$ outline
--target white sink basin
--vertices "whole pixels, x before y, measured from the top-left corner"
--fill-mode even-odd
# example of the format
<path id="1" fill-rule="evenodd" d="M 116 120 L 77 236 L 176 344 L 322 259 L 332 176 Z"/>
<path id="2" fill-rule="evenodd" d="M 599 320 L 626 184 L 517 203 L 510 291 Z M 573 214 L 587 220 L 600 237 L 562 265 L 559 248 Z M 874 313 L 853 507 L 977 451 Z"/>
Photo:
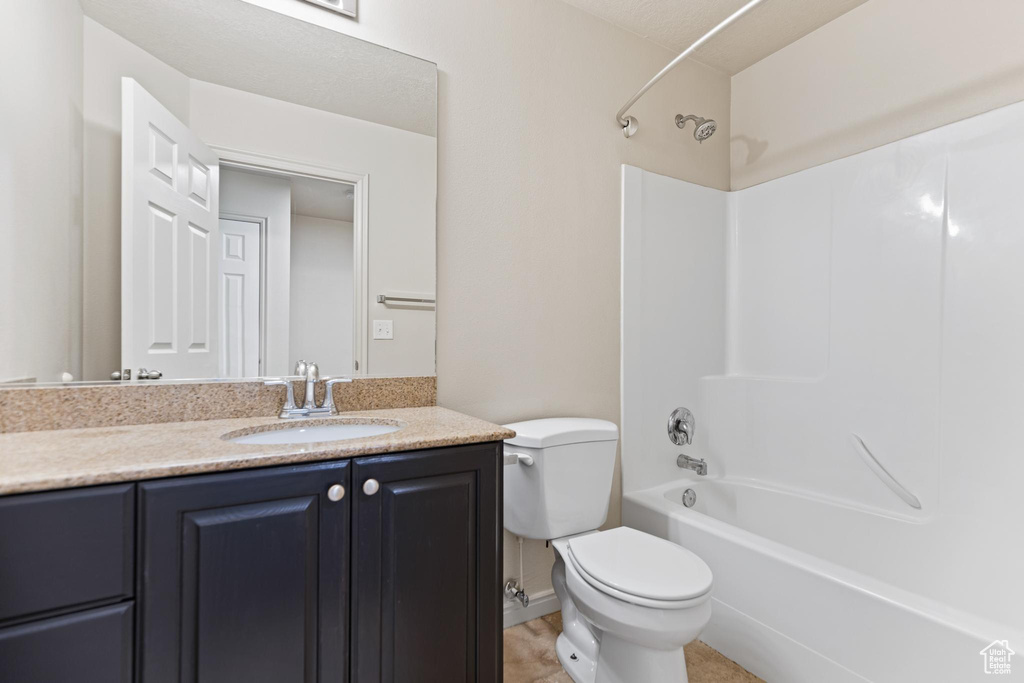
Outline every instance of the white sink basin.
<path id="1" fill-rule="evenodd" d="M 301 425 L 264 431 L 226 438 L 233 443 L 263 445 L 301 444 L 340 441 L 382 435 L 394 432 L 402 428 L 398 425 L 355 423 Z"/>

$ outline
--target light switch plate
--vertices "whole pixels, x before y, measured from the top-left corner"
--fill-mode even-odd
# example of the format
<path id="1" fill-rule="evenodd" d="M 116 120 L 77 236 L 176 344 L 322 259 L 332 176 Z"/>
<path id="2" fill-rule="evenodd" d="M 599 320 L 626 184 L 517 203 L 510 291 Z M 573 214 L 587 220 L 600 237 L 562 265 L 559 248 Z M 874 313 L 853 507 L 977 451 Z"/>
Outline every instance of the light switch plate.
<path id="1" fill-rule="evenodd" d="M 373 340 L 393 340 L 393 320 L 373 320 Z"/>

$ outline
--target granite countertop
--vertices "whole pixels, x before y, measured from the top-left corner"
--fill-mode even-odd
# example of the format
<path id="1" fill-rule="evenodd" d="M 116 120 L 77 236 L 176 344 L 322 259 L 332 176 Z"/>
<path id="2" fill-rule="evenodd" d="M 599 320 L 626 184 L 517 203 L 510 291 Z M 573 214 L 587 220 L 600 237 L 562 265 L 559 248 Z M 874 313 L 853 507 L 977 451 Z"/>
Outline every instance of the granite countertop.
<path id="1" fill-rule="evenodd" d="M 274 417 L 264 417 L 27 432 L 0 435 L 0 495 L 238 469 L 346 458 L 350 457 L 503 440 L 515 435 L 511 430 L 440 407 L 421 407 L 350 412 L 327 418 L 287 421 Z M 383 435 L 325 443 L 290 445 L 244 445 L 223 440 L 222 435 L 261 431 L 268 426 L 325 424 L 331 422 L 367 422 L 402 425 L 400 430 Z"/>

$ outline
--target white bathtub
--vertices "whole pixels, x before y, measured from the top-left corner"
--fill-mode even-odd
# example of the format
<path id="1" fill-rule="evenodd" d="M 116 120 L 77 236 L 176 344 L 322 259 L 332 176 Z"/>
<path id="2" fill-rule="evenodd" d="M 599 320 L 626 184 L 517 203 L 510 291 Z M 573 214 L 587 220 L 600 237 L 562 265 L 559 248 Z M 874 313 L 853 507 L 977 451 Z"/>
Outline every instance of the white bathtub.
<path id="1" fill-rule="evenodd" d="M 911 520 L 735 479 L 681 481 L 623 496 L 623 523 L 673 541 L 696 552 L 710 565 L 715 577 L 712 621 L 701 639 L 768 681 L 784 683 L 841 683 L 846 681 L 955 683 L 993 679 L 983 671 L 982 649 L 993 641 L 1007 639 L 1018 653 L 1013 674 L 1001 680 L 1024 680 L 1024 578 L 1019 524 L 974 526 L 965 518 L 949 517 Z M 689 487 L 698 494 L 693 508 L 682 506 L 682 493 Z"/>

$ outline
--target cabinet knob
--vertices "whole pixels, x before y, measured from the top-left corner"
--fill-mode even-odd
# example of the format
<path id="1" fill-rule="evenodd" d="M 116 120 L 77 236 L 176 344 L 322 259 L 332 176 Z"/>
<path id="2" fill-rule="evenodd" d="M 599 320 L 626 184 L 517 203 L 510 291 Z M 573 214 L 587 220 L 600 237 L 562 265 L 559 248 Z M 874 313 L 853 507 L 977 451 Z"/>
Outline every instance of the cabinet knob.
<path id="1" fill-rule="evenodd" d="M 337 502 L 343 499 L 345 495 L 345 487 L 339 484 L 336 484 L 331 486 L 328 490 L 328 498 L 332 501 Z"/>
<path id="2" fill-rule="evenodd" d="M 379 483 L 376 479 L 372 479 L 372 478 L 365 481 L 363 485 L 363 490 L 366 495 L 374 495 L 379 491 L 380 487 Z"/>

